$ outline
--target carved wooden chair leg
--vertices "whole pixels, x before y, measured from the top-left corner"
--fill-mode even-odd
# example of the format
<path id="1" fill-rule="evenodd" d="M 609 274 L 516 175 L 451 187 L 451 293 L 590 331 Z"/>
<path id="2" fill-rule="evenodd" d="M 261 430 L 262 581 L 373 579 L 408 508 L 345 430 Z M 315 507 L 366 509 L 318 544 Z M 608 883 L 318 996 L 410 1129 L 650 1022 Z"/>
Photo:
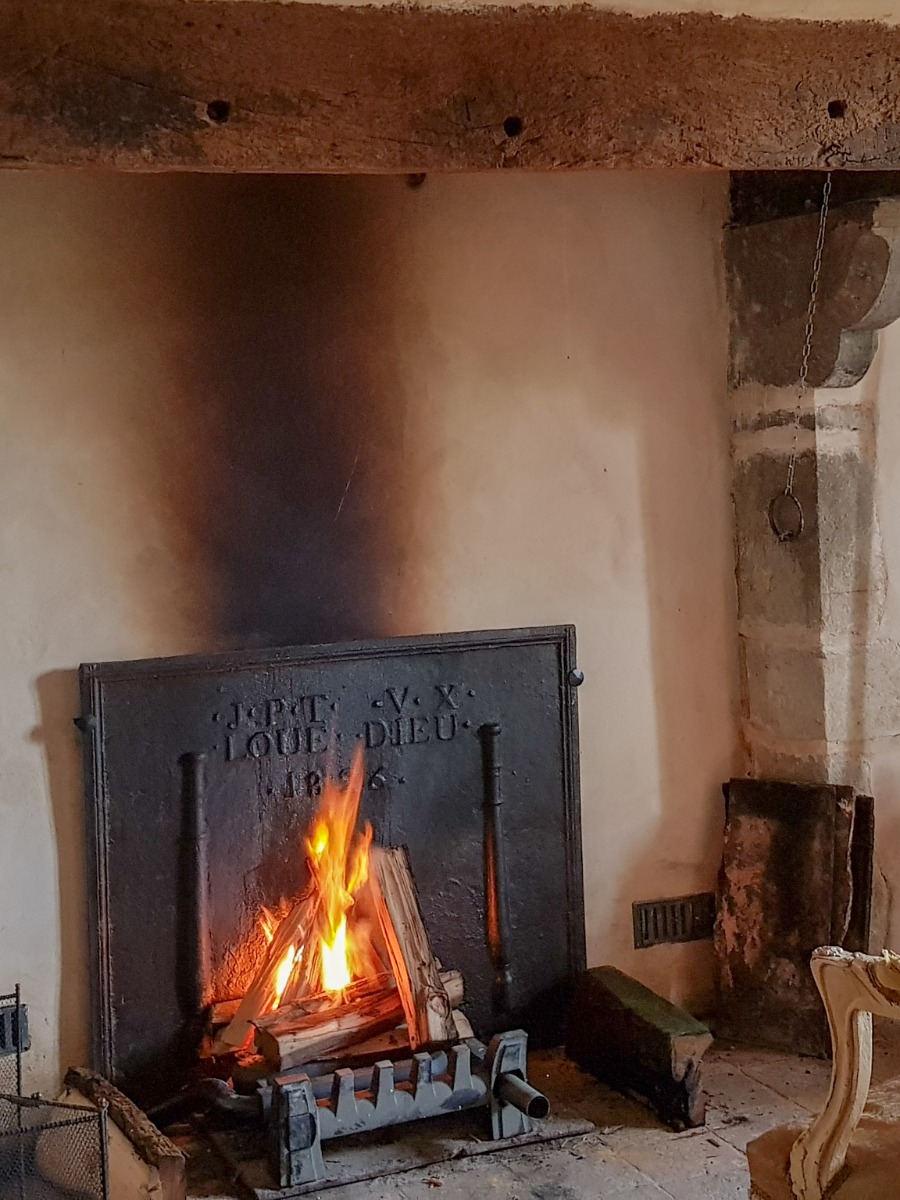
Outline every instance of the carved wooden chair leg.
<path id="1" fill-rule="evenodd" d="M 871 1078 L 872 1058 L 872 1013 L 900 1020 L 900 957 L 887 952 L 880 958 L 848 953 L 837 948 L 827 947 L 814 952 L 811 965 L 814 977 L 825 1006 L 832 1039 L 833 1063 L 830 1091 L 823 1110 L 795 1143 L 791 1153 L 789 1173 L 792 1190 L 797 1200 L 821 1200 L 843 1167 L 847 1150 L 866 1103 Z"/>

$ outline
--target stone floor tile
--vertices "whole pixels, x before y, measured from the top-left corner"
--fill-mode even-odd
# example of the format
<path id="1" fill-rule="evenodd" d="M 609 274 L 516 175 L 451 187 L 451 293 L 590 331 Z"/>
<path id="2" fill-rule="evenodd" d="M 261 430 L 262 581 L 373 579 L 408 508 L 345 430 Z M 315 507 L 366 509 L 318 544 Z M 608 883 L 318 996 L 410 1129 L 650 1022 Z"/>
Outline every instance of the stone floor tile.
<path id="1" fill-rule="evenodd" d="M 522 1181 L 515 1200 L 584 1200 L 598 1198 L 605 1200 L 668 1200 L 668 1195 L 656 1183 L 617 1154 L 597 1135 L 587 1135 L 581 1138 L 572 1139 L 551 1150 L 538 1146 L 510 1156 L 508 1162 L 513 1172 Z"/>
<path id="2" fill-rule="evenodd" d="M 830 1061 L 764 1050 L 742 1049 L 717 1051 L 714 1058 L 717 1067 L 724 1063 L 738 1065 L 740 1071 L 768 1087 L 791 1103 L 805 1109 L 811 1113 L 818 1112 L 826 1099 L 831 1073 Z"/>
<path id="3" fill-rule="evenodd" d="M 705 1128 L 677 1134 L 647 1131 L 641 1140 L 630 1138 L 625 1146 L 616 1144 L 616 1135 L 603 1138 L 619 1155 L 658 1185 L 670 1200 L 746 1200 L 749 1192 L 749 1177 L 745 1156 L 712 1129 Z"/>
<path id="4" fill-rule="evenodd" d="M 717 1132 L 723 1139 L 742 1153 L 747 1143 L 776 1125 L 788 1123 L 809 1123 L 810 1111 L 791 1101 L 745 1071 L 741 1058 L 714 1056 L 704 1063 L 704 1083 L 707 1093 L 707 1127 Z"/>
<path id="5" fill-rule="evenodd" d="M 479 1159 L 443 1164 L 435 1168 L 407 1173 L 396 1177 L 398 1191 L 386 1194 L 383 1200 L 483 1200 L 514 1200 L 520 1194 L 521 1182 L 507 1156 L 486 1155 Z M 365 1185 L 353 1185 L 360 1190 L 353 1193 L 339 1189 L 324 1195 L 321 1200 L 374 1200 L 371 1190 L 365 1191 Z"/>

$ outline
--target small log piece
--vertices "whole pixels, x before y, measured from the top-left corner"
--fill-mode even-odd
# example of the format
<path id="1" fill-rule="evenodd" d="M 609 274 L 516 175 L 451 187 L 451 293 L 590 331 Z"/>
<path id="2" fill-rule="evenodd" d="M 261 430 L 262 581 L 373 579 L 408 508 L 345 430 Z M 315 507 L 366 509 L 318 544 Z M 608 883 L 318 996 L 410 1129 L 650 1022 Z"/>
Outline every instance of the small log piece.
<path id="1" fill-rule="evenodd" d="M 301 1007 L 283 1006 L 271 1015 L 258 1018 L 256 1022 L 256 1047 L 276 1071 L 331 1057 L 359 1042 L 395 1028 L 404 1016 L 399 991 L 393 988 L 327 1010 L 310 1013 Z"/>
<path id="2" fill-rule="evenodd" d="M 403 1024 L 393 1029 L 352 1045 L 339 1051 L 333 1056 L 306 1062 L 299 1067 L 289 1067 L 281 1076 L 299 1072 L 318 1076 L 330 1074 L 341 1068 L 357 1068 L 371 1066 L 378 1061 L 386 1059 L 408 1058 L 411 1052 L 407 1027 Z M 266 1063 L 268 1077 L 272 1074 L 272 1067 Z"/>
<path id="3" fill-rule="evenodd" d="M 239 1049 L 244 1045 L 250 1035 L 253 1023 L 258 1016 L 271 1008 L 277 997 L 275 981 L 281 959 L 290 946 L 304 946 L 317 916 L 319 905 L 318 895 L 309 893 L 298 900 L 280 923 L 264 959 L 238 1009 L 228 1025 L 220 1035 L 216 1047 L 218 1053 L 225 1053 Z"/>
<path id="4" fill-rule="evenodd" d="M 229 1025 L 236 1015 L 243 1001 L 243 997 L 214 1002 L 209 1006 L 207 1016 L 206 1033 L 213 1034 Z"/>
<path id="5" fill-rule="evenodd" d="M 465 999 L 464 977 L 458 969 L 439 972 L 440 981 L 446 993 L 452 1009 L 457 1009 L 461 1007 Z"/>
<path id="6" fill-rule="evenodd" d="M 453 1041 L 456 1035 L 451 1003 L 441 977 L 423 921 L 406 850 L 402 847 L 388 849 L 373 848 L 370 861 L 370 882 L 382 932 L 401 999 L 413 1050 L 424 1045 Z"/>
<path id="7" fill-rule="evenodd" d="M 460 1009 L 454 1008 L 452 1015 L 457 1040 L 464 1041 L 475 1037 L 474 1030 L 468 1018 Z"/>
<path id="8" fill-rule="evenodd" d="M 574 990 L 568 1023 L 567 1054 L 583 1068 L 622 1092 L 638 1094 L 649 1102 L 664 1122 L 676 1130 L 699 1126 L 705 1123 L 705 1100 L 700 1077 L 701 1058 L 713 1041 L 708 1027 L 610 965 L 586 971 Z"/>
<path id="9" fill-rule="evenodd" d="M 140 1160 L 149 1168 L 151 1177 L 135 1188 L 137 1176 L 133 1164 L 126 1161 L 126 1155 L 116 1151 L 115 1131 L 109 1128 L 109 1143 L 110 1195 L 117 1200 L 136 1200 L 145 1195 L 152 1195 L 161 1200 L 184 1200 L 186 1193 L 185 1156 L 150 1120 L 135 1104 L 102 1076 L 86 1068 L 72 1068 L 65 1075 L 65 1085 L 70 1094 L 75 1093 L 97 1107 L 106 1102 L 109 1121 L 116 1126 Z"/>

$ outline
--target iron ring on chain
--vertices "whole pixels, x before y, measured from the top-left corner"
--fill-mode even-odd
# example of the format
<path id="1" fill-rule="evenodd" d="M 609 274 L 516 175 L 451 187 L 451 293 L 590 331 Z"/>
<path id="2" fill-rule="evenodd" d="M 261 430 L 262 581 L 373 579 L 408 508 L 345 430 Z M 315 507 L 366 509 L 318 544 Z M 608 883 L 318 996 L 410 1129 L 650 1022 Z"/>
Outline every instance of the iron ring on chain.
<path id="1" fill-rule="evenodd" d="M 786 542 L 796 540 L 804 530 L 805 520 L 802 506 L 792 490 L 786 488 L 773 498 L 769 506 L 768 515 L 770 526 L 780 542 Z"/>

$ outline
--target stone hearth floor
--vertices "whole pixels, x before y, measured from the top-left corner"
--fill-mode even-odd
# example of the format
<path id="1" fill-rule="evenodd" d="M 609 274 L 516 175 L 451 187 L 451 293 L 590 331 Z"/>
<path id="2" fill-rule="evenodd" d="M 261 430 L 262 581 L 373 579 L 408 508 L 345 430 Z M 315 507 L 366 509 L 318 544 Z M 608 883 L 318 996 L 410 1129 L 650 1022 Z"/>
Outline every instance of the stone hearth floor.
<path id="1" fill-rule="evenodd" d="M 561 1058 L 550 1059 L 532 1078 L 540 1088 L 542 1070 L 555 1097 L 561 1081 L 570 1091 L 565 1113 L 585 1117 L 596 1125 L 596 1131 L 579 1137 L 490 1154 L 315 1193 L 328 1200 L 627 1200 L 747 1200 L 749 1181 L 744 1150 L 746 1143 L 777 1124 L 808 1121 L 825 1099 L 830 1071 L 829 1063 L 774 1052 L 712 1048 L 703 1061 L 708 1102 L 706 1127 L 675 1134 L 661 1126 L 649 1110 L 593 1081 Z M 874 1083 L 900 1074 L 900 1026 L 877 1028 Z M 213 1160 L 204 1154 L 194 1165 L 195 1182 L 188 1195 L 213 1200 L 238 1200 L 238 1194 L 214 1181 Z"/>

